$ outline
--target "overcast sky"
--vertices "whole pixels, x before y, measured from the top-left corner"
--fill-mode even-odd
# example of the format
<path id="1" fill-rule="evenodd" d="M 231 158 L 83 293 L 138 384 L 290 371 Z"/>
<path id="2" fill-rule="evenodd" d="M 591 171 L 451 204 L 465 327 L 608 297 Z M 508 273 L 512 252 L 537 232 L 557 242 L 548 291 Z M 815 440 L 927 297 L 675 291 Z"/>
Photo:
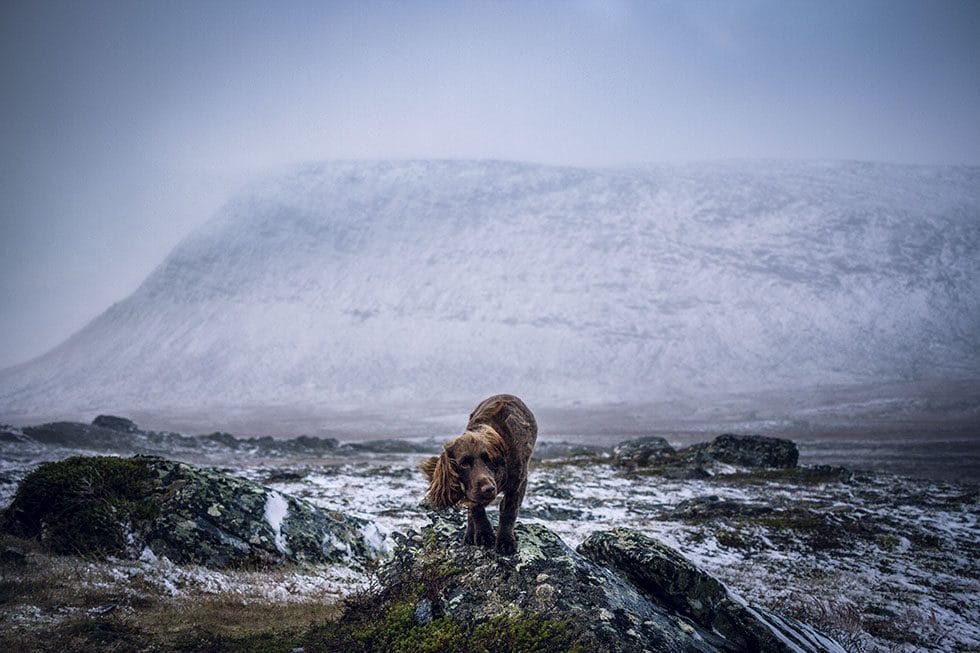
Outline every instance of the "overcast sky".
<path id="1" fill-rule="evenodd" d="M 813 2 L 733 0 L 721 2 L 310 2 L 50 2 L 5 0 L 0 6 L 0 368 L 42 354 L 134 289 L 182 237 L 212 214 L 243 180 L 298 161 L 332 158 L 487 157 L 590 166 L 726 158 L 838 158 L 929 164 L 980 164 L 980 1 L 818 1 Z"/>

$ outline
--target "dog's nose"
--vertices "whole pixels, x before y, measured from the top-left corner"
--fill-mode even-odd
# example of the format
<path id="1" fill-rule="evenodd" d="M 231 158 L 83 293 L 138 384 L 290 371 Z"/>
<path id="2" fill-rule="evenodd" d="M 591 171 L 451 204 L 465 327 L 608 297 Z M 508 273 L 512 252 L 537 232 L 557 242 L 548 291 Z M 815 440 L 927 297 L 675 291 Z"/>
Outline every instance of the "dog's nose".
<path id="1" fill-rule="evenodd" d="M 479 485 L 479 491 L 482 497 L 487 498 L 491 498 L 496 495 L 496 487 L 494 483 L 490 482 L 486 482 Z"/>

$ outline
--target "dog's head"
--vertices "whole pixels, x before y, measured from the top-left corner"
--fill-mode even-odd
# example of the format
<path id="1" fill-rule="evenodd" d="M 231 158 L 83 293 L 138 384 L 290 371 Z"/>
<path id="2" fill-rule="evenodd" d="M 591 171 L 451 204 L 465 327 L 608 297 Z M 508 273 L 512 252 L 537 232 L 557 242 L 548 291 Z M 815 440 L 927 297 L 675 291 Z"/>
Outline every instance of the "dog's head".
<path id="1" fill-rule="evenodd" d="M 447 508 L 459 505 L 467 506 L 486 506 L 495 498 L 504 479 L 504 443 L 499 434 L 489 426 L 482 426 L 467 432 L 446 444 L 441 455 L 429 458 L 422 463 L 421 468 L 430 483 L 426 496 L 427 502 L 435 508 Z"/>

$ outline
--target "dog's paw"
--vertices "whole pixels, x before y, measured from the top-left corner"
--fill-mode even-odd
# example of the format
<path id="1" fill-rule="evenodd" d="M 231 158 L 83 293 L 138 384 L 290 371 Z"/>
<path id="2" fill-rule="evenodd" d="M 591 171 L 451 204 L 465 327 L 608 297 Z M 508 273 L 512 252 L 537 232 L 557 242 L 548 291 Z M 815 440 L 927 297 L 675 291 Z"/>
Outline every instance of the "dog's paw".
<path id="1" fill-rule="evenodd" d="M 475 543 L 481 546 L 488 547 L 493 547 L 496 539 L 493 531 L 481 531 L 476 534 Z"/>
<path id="2" fill-rule="evenodd" d="M 510 555 L 516 552 L 517 548 L 516 538 L 513 535 L 501 534 L 497 537 L 495 549 L 497 553 L 503 555 Z"/>

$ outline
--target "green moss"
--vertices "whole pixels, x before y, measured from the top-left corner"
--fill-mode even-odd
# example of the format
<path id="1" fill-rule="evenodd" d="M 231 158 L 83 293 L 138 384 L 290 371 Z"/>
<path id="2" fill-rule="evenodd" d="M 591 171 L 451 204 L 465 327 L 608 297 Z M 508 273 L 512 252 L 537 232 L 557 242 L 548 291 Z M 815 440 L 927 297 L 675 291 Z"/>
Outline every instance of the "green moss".
<path id="1" fill-rule="evenodd" d="M 895 551 L 898 547 L 900 543 L 900 539 L 896 536 L 891 534 L 882 534 L 877 537 L 876 541 L 879 547 L 880 548 L 887 551 Z"/>
<path id="2" fill-rule="evenodd" d="M 155 501 L 151 501 L 153 474 L 146 464 L 138 459 L 125 459 L 110 457 L 73 457 L 61 461 L 42 464 L 22 481 L 10 506 L 4 514 L 3 523 L 5 530 L 22 537 L 39 538 L 44 546 L 58 553 L 108 554 L 122 551 L 126 543 L 126 527 L 139 525 L 153 518 L 159 509 Z"/>
<path id="3" fill-rule="evenodd" d="M 388 587 L 376 594 L 367 593 L 348 599 L 346 612 L 339 621 L 327 623 L 311 628 L 302 643 L 308 651 L 343 651 L 347 653 L 366 653 L 376 651 L 395 653 L 489 653 L 572 651 L 577 652 L 589 650 L 573 624 L 567 621 L 557 621 L 538 614 L 500 615 L 476 624 L 456 622 L 436 608 L 433 620 L 426 623 L 414 623 L 416 607 L 424 597 L 438 606 L 441 588 L 449 582 L 450 574 L 430 574 L 425 572 L 426 579 L 416 578 Z"/>
<path id="4" fill-rule="evenodd" d="M 406 600 L 389 606 L 382 613 L 348 614 L 340 623 L 323 625 L 311 631 L 304 644 L 310 651 L 344 651 L 348 653 L 367 653 L 375 651 L 385 651 L 393 653 L 508 653 L 513 651 L 534 652 L 571 651 L 581 652 L 589 649 L 570 631 L 568 623 L 551 620 L 538 615 L 498 616 L 475 626 L 461 625 L 444 616 L 423 625 L 413 624 L 415 602 Z"/>
<path id="5" fill-rule="evenodd" d="M 570 633 L 568 622 L 551 620 L 537 615 L 527 615 L 519 617 L 499 616 L 473 628 L 472 641 L 476 643 L 476 650 L 485 650 L 491 652 L 523 651 L 529 653 L 545 653 L 553 651 L 582 652 L 589 650 L 585 643 Z"/>
<path id="6" fill-rule="evenodd" d="M 402 600 L 377 611 L 377 606 L 372 606 L 367 602 L 358 605 L 348 612 L 340 622 L 325 624 L 311 629 L 304 644 L 311 651 L 344 651 L 348 653 L 368 653 L 372 651 L 417 651 L 421 653 L 429 651 L 457 651 L 463 638 L 461 630 L 444 616 L 425 625 L 413 626 L 414 602 L 410 600 Z"/>

